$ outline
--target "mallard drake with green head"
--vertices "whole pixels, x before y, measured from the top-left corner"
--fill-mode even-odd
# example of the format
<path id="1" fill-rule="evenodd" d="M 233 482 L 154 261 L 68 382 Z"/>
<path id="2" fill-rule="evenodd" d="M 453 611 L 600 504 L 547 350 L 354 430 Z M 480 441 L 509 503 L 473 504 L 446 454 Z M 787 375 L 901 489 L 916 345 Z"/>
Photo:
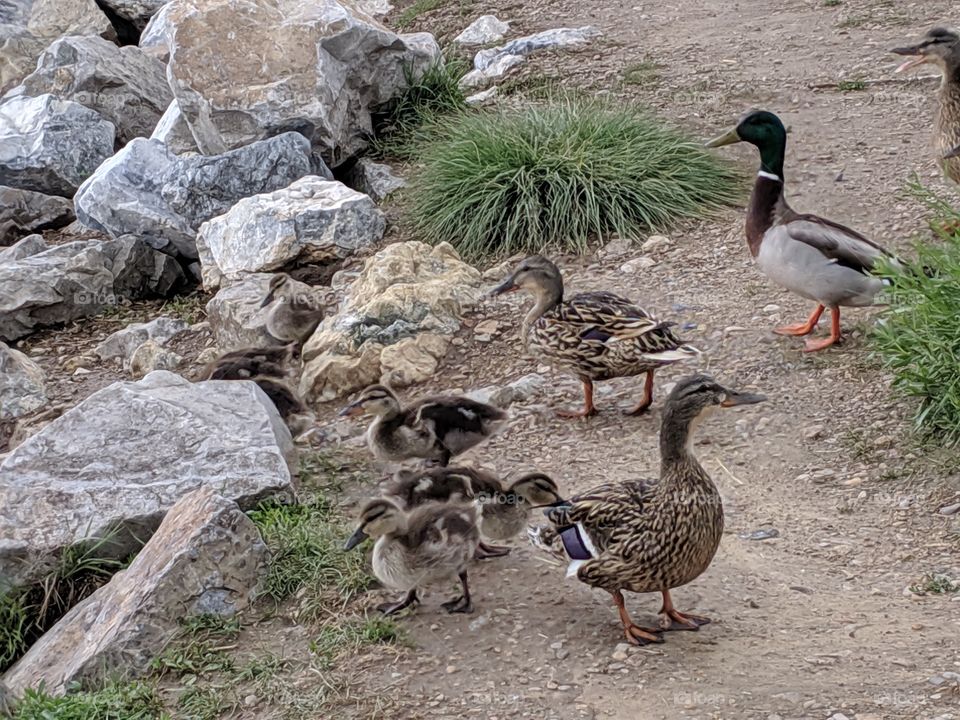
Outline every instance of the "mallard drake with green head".
<path id="1" fill-rule="evenodd" d="M 746 221 L 746 238 L 751 255 L 765 275 L 781 286 L 818 304 L 807 321 L 774 329 L 780 335 L 805 336 L 814 331 L 825 309 L 831 310 L 831 333 L 825 340 L 806 340 L 804 352 L 820 351 L 838 342 L 841 336 L 840 306 L 867 306 L 875 304 L 875 297 L 886 282 L 870 273 L 881 258 L 898 263 L 893 254 L 854 230 L 816 215 L 796 213 L 788 204 L 784 194 L 785 183 L 783 169 L 786 146 L 786 129 L 776 114 L 756 109 L 743 116 L 735 127 L 708 143 L 709 148 L 747 141 L 760 151 L 761 164 L 749 202 Z"/>
<path id="2" fill-rule="evenodd" d="M 940 68 L 942 79 L 938 95 L 939 104 L 934 123 L 934 146 L 945 176 L 954 182 L 960 183 L 960 156 L 950 152 L 960 145 L 960 32 L 938 26 L 928 31 L 920 42 L 904 47 L 895 48 L 891 52 L 910 58 L 895 70 L 899 73 L 912 68 L 930 64 Z"/>
<path id="3" fill-rule="evenodd" d="M 376 538 L 372 558 L 373 573 L 385 586 L 407 593 L 402 601 L 381 605 L 378 609 L 386 615 L 392 615 L 419 601 L 417 592 L 420 587 L 458 577 L 462 588 L 462 594 L 442 606 L 450 613 L 470 613 L 472 609 L 467 570 L 479 541 L 479 511 L 475 505 L 460 503 L 428 503 L 406 513 L 390 499 L 380 498 L 370 502 L 362 509 L 358 526 L 343 548 L 349 551 L 369 537 Z"/>
<path id="4" fill-rule="evenodd" d="M 383 461 L 397 462 L 412 458 L 436 460 L 443 466 L 448 465 L 451 458 L 462 453 L 495 435 L 506 425 L 508 414 L 496 407 L 461 396 L 433 396 L 420 399 L 405 408 L 395 393 L 385 385 L 374 385 L 365 389 L 356 400 L 343 409 L 340 414 L 346 416 L 369 414 L 375 416 L 367 431 L 368 446 L 376 458 Z"/>
<path id="5" fill-rule="evenodd" d="M 719 545 L 723 529 L 723 509 L 718 489 L 692 452 L 693 433 L 698 423 L 713 409 L 753 404 L 766 399 L 761 395 L 734 391 L 701 374 L 680 380 L 665 401 L 660 432 L 661 469 L 659 478 L 601 485 L 545 512 L 552 525 L 531 530 L 532 542 L 569 559 L 568 576 L 611 593 L 629 642 L 636 644 L 663 642 L 662 630 L 696 630 L 710 619 L 676 611 L 669 591 L 693 581 L 707 569 Z M 633 623 L 625 607 L 623 590 L 640 593 L 660 592 L 663 599 L 659 628 L 643 628 Z"/>
<path id="6" fill-rule="evenodd" d="M 629 300 L 609 292 L 584 292 L 565 299 L 561 273 L 553 262 L 541 255 L 526 258 L 505 281 L 491 291 L 492 296 L 524 289 L 534 295 L 536 302 L 522 322 L 521 335 L 524 343 L 551 364 L 577 376 L 583 384 L 584 406 L 580 411 L 560 410 L 557 414 L 564 417 L 585 417 L 596 413 L 593 401 L 593 382 L 646 373 L 643 397 L 627 414 L 641 414 L 652 404 L 654 373 L 658 368 L 699 356 L 699 351 L 678 338 L 671 329 L 672 323 L 659 321 L 646 311 Z"/>

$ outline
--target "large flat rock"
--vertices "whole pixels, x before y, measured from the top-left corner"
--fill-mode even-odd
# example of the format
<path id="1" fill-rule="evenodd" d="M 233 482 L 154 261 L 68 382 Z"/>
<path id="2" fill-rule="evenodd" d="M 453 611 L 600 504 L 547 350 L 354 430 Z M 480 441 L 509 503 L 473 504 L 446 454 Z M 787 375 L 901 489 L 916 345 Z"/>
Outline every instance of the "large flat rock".
<path id="1" fill-rule="evenodd" d="M 24 79 L 14 93 L 33 97 L 48 93 L 65 100 L 74 101 L 97 112 L 115 125 L 118 142 L 124 144 L 135 137 L 150 136 L 172 99 L 163 62 L 134 46 L 121 47 L 98 36 L 69 36 L 55 41 L 41 54 L 35 70 Z"/>
<path id="2" fill-rule="evenodd" d="M 36 581 L 63 550 L 87 539 L 117 533 L 108 548 L 115 557 L 122 558 L 154 533 L 167 511 L 187 494 L 205 486 L 248 509 L 270 496 L 289 496 L 292 492 L 294 451 L 290 434 L 269 398 L 251 381 L 211 381 L 193 384 L 168 371 L 155 371 L 139 382 L 118 382 L 95 393 L 17 447 L 0 465 L 0 578 L 17 587 Z"/>
<path id="3" fill-rule="evenodd" d="M 274 271 L 293 264 L 323 264 L 345 258 L 372 246 L 382 238 L 386 225 L 384 216 L 369 196 L 351 189 L 342 183 L 307 175 L 284 189 L 243 199 L 226 213 L 203 224 L 198 232 L 197 243 L 205 290 L 216 290 L 224 279 L 237 280 L 246 274 Z"/>
<path id="4" fill-rule="evenodd" d="M 333 167 L 366 146 L 371 133 L 371 109 L 394 98 L 407 83 L 407 73 L 420 73 L 440 55 L 434 36 L 424 33 L 398 36 L 349 0 L 242 0 L 173 0 L 162 12 L 162 23 L 150 29 L 147 44 L 153 48 L 169 48 L 168 80 L 202 153 L 220 153 L 285 130 L 296 129 L 306 134 Z M 228 28 L 243 42 L 224 42 L 224 28 Z"/>
<path id="5" fill-rule="evenodd" d="M 142 238 L 152 246 L 170 254 L 191 259 L 197 259 L 195 239 L 197 229 L 204 222 L 227 211 L 242 198 L 279 189 L 312 172 L 310 143 L 299 133 L 289 132 L 219 155 L 178 157 L 162 141 L 137 138 L 99 167 L 77 192 L 75 202 L 77 216 L 82 224 L 117 237 L 130 233 Z"/>
<path id="6" fill-rule="evenodd" d="M 134 299 L 166 296 L 184 281 L 183 271 L 172 257 L 156 251 L 133 237 L 127 236 L 116 240 L 83 240 L 57 246 L 13 260 L 0 262 L 0 341 L 8 342 L 24 337 L 38 328 L 64 323 L 99 313 L 105 308 L 117 304 L 121 298 Z"/>
<path id="7" fill-rule="evenodd" d="M 0 104 L 0 184 L 47 194 L 72 197 L 81 183 L 93 173 L 101 163 L 112 155 L 114 149 L 115 129 L 111 122 L 95 111 L 75 102 L 60 99 L 50 94 L 43 94 L 36 97 L 13 97 Z"/>
<path id="8" fill-rule="evenodd" d="M 3 681 L 14 696 L 42 683 L 49 694 L 61 695 L 74 683 L 90 685 L 118 676 L 128 677 L 143 674 L 176 634 L 181 619 L 200 614 L 230 616 L 247 606 L 268 564 L 268 551 L 252 521 L 232 502 L 205 487 L 184 495 L 169 511 L 158 530 L 127 569 L 117 574 L 110 582 L 73 608 L 26 653 L 6 674 Z"/>

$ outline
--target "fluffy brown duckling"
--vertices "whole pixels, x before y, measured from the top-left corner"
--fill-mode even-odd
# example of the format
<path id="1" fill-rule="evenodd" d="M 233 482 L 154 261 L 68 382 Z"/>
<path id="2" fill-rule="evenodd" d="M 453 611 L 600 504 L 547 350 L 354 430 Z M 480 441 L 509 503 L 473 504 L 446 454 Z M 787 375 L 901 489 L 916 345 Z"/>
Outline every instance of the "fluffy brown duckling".
<path id="1" fill-rule="evenodd" d="M 952 29 L 937 27 L 928 31 L 918 43 L 893 49 L 892 52 L 910 58 L 897 68 L 896 73 L 927 64 L 935 65 L 943 73 L 938 95 L 939 106 L 934 122 L 934 142 L 936 155 L 943 168 L 944 175 L 954 182 L 960 183 L 960 156 L 951 152 L 960 145 L 960 33 Z"/>
<path id="2" fill-rule="evenodd" d="M 557 504 L 563 502 L 555 482 L 544 473 L 529 473 L 506 485 L 489 473 L 467 467 L 448 467 L 420 470 L 399 470 L 393 480 L 383 487 L 384 494 L 400 502 L 408 509 L 430 502 L 454 502 L 477 501 L 481 510 L 481 535 L 492 540 L 508 541 L 525 531 L 532 508 Z M 511 552 L 509 547 L 490 545 L 480 540 L 476 557 L 480 559 L 503 556 Z"/>
<path id="3" fill-rule="evenodd" d="M 380 498 L 370 502 L 362 509 L 358 526 L 343 548 L 348 552 L 368 537 L 376 538 L 372 558 L 373 573 L 384 586 L 407 593 L 401 601 L 382 605 L 378 609 L 386 615 L 392 615 L 419 601 L 417 589 L 425 585 L 444 581 L 458 576 L 462 589 L 462 594 L 441 606 L 450 613 L 472 613 L 467 568 L 479 541 L 478 510 L 475 505 L 463 503 L 427 503 L 406 512 L 390 499 Z"/>
<path id="4" fill-rule="evenodd" d="M 286 273 L 277 273 L 271 279 L 267 293 L 260 307 L 269 307 L 266 319 L 266 329 L 271 336 L 282 343 L 294 343 L 298 349 L 308 340 L 322 320 L 324 315 L 323 310 L 317 298 L 299 291 L 294 287 L 292 279 Z"/>
<path id="5" fill-rule="evenodd" d="M 450 459 L 483 442 L 501 430 L 506 425 L 507 413 L 496 407 L 460 396 L 436 396 L 423 398 L 404 408 L 395 392 L 383 385 L 373 385 L 362 391 L 358 398 L 341 411 L 342 416 L 374 415 L 367 433 L 368 446 L 375 457 L 382 461 L 397 462 L 412 458 L 435 460 L 445 467 Z"/>
<path id="6" fill-rule="evenodd" d="M 294 348 L 292 343 L 287 345 L 263 348 L 250 347 L 224 353 L 206 366 L 200 374 L 200 380 L 231 380 L 250 379 L 256 376 L 283 378 L 291 374 Z"/>

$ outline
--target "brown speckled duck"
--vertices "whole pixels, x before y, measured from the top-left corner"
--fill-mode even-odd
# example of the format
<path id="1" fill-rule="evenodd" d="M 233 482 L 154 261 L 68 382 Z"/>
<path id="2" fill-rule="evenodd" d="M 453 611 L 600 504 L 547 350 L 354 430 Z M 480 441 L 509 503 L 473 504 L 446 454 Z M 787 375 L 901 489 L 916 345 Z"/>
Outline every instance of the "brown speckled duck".
<path id="1" fill-rule="evenodd" d="M 915 67 L 930 64 L 938 67 L 943 75 L 938 95 L 939 106 L 934 122 L 934 144 L 936 154 L 942 165 L 944 175 L 954 182 L 960 184 L 960 155 L 951 154 L 952 150 L 960 145 L 960 33 L 950 29 L 939 27 L 929 30 L 921 41 L 910 46 L 895 48 L 891 52 L 910 58 L 897 68 L 896 72 L 902 72 Z"/>
<path id="2" fill-rule="evenodd" d="M 356 400 L 343 409 L 340 414 L 346 416 L 370 414 L 375 416 L 367 432 L 368 446 L 375 457 L 382 461 L 399 462 L 413 457 L 437 461 L 445 467 L 452 458 L 479 444 L 499 432 L 506 425 L 507 413 L 496 407 L 460 396 L 435 396 L 423 398 L 406 407 L 402 406 L 398 397 L 391 389 L 383 385 L 374 385 L 365 389 Z"/>
<path id="3" fill-rule="evenodd" d="M 553 552 L 561 552 L 570 561 L 567 575 L 610 593 L 619 612 L 627 640 L 635 645 L 662 641 L 662 630 L 695 630 L 710 620 L 676 610 L 669 591 L 692 581 L 707 569 L 718 547 L 723 529 L 723 510 L 718 489 L 692 452 L 692 435 L 698 423 L 712 410 L 764 401 L 764 396 L 730 390 L 706 375 L 696 375 L 679 381 L 665 402 L 660 433 L 661 465 L 660 478 L 601 485 L 545 512 L 552 525 L 530 530 L 532 542 Z M 634 624 L 625 608 L 623 590 L 640 593 L 660 592 L 663 599 L 660 628 L 645 628 Z"/>
<path id="4" fill-rule="evenodd" d="M 372 559 L 373 574 L 386 586 L 406 593 L 402 601 L 381 605 L 378 609 L 386 615 L 392 615 L 418 602 L 418 587 L 459 577 L 463 593 L 442 606 L 450 613 L 472 613 L 472 606 L 468 582 L 467 568 L 479 541 L 478 510 L 475 505 L 462 503 L 429 503 L 406 512 L 390 499 L 382 498 L 369 502 L 362 510 L 358 527 L 343 548 L 349 551 L 369 537 L 376 538 Z"/>
<path id="5" fill-rule="evenodd" d="M 524 343 L 549 363 L 578 377 L 583 384 L 584 406 L 580 411 L 560 410 L 557 414 L 563 417 L 586 417 L 596 412 L 593 402 L 593 382 L 646 374 L 643 397 L 627 414 L 641 414 L 652 404 L 654 373 L 660 367 L 699 356 L 699 351 L 676 337 L 671 329 L 672 323 L 659 321 L 631 301 L 609 292 L 584 292 L 565 299 L 561 273 L 553 262 L 543 256 L 531 256 L 524 260 L 504 282 L 491 291 L 492 296 L 524 289 L 534 295 L 537 301 L 522 322 L 521 333 Z"/>

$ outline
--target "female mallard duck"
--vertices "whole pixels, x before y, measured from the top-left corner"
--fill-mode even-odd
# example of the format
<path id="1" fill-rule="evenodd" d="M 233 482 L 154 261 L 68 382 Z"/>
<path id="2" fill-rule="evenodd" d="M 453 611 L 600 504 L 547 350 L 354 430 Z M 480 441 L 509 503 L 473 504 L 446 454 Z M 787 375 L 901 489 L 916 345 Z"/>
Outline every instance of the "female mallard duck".
<path id="1" fill-rule="evenodd" d="M 955 182 L 960 184 L 960 155 L 950 152 L 960 144 L 960 33 L 944 28 L 934 28 L 927 32 L 922 41 L 911 46 L 896 48 L 891 52 L 911 58 L 898 67 L 896 72 L 902 72 L 908 69 L 926 64 L 936 65 L 941 71 L 942 79 L 939 91 L 939 105 L 934 124 L 934 144 L 938 158 L 942 164 L 945 176 Z"/>
<path id="2" fill-rule="evenodd" d="M 271 278 L 267 294 L 260 307 L 269 307 L 266 319 L 266 329 L 271 336 L 282 343 L 296 343 L 297 348 L 307 341 L 314 332 L 323 318 L 323 312 L 316 299 L 296 290 L 290 277 L 284 273 L 278 273 Z"/>
<path id="3" fill-rule="evenodd" d="M 404 599 L 396 603 L 381 605 L 378 609 L 386 615 L 394 614 L 418 601 L 417 589 L 423 585 L 446 580 L 453 576 L 459 577 L 463 594 L 442 605 L 450 613 L 470 613 L 472 609 L 467 573 L 467 567 L 479 542 L 478 509 L 471 504 L 429 503 L 405 513 L 391 499 L 381 498 L 368 503 L 362 510 L 359 525 L 344 547 L 348 552 L 369 536 L 376 538 L 372 560 L 374 575 L 387 587 L 406 592 Z"/>
<path id="4" fill-rule="evenodd" d="M 375 416 L 367 432 L 368 447 L 378 460 L 399 462 L 411 458 L 438 460 L 442 466 L 448 465 L 451 458 L 464 452 L 491 437 L 504 427 L 508 416 L 502 409 L 461 396 L 437 396 L 420 399 L 406 408 L 402 406 L 396 394 L 384 385 L 373 385 L 364 390 L 356 400 L 341 411 L 342 416 L 371 414 Z"/>
<path id="5" fill-rule="evenodd" d="M 786 130 L 780 119 L 770 112 L 754 110 L 744 115 L 736 126 L 723 135 L 706 144 L 711 148 L 743 141 L 757 146 L 761 157 L 761 166 L 750 198 L 746 221 L 746 236 L 749 249 L 758 266 L 774 282 L 818 304 L 806 322 L 774 329 L 780 335 L 803 336 L 813 332 L 825 308 L 830 308 L 832 321 L 830 337 L 819 341 L 807 340 L 804 352 L 818 351 L 834 344 L 840 340 L 840 306 L 871 306 L 885 282 L 870 273 L 879 259 L 885 258 L 897 264 L 896 258 L 887 250 L 851 229 L 812 214 L 799 214 L 788 205 L 784 195 L 783 167 L 786 144 Z"/>
<path id="6" fill-rule="evenodd" d="M 505 541 L 515 537 L 525 530 L 532 507 L 554 505 L 563 502 L 554 479 L 542 473 L 528 473 L 506 485 L 486 472 L 464 467 L 453 467 L 418 471 L 402 470 L 396 474 L 394 480 L 384 488 L 384 494 L 400 501 L 408 509 L 427 502 L 458 502 L 476 500 L 481 508 L 481 535 L 492 540 Z M 489 545 L 480 541 L 477 556 L 480 559 L 507 555 L 511 548 Z"/>
<path id="7" fill-rule="evenodd" d="M 586 417 L 596 412 L 593 402 L 593 382 L 646 373 L 643 398 L 627 414 L 641 414 L 652 404 L 654 372 L 657 368 L 697 356 L 700 352 L 676 337 L 670 328 L 672 323 L 661 322 L 628 300 L 608 292 L 587 292 L 565 299 L 562 276 L 554 263 L 542 256 L 533 256 L 524 260 L 509 278 L 490 292 L 495 295 L 524 289 L 533 294 L 537 302 L 524 319 L 521 328 L 521 338 L 549 362 L 576 375 L 583 383 L 584 407 L 578 411 L 557 411 L 561 417 Z"/>
<path id="8" fill-rule="evenodd" d="M 692 452 L 692 434 L 699 421 L 714 408 L 752 404 L 764 400 L 764 396 L 729 390 L 703 374 L 680 380 L 665 402 L 660 435 L 661 467 L 659 480 L 642 480 L 602 485 L 545 512 L 552 525 L 531 531 L 531 540 L 552 550 L 560 543 L 569 562 L 568 574 L 591 586 L 606 590 L 613 596 L 628 641 L 635 644 L 662 642 L 661 630 L 695 630 L 710 620 L 675 610 L 669 591 L 692 581 L 707 569 L 719 545 L 723 528 L 723 510 L 718 490 Z M 624 605 L 622 591 L 662 593 L 660 629 L 642 628 L 633 623 Z"/>

